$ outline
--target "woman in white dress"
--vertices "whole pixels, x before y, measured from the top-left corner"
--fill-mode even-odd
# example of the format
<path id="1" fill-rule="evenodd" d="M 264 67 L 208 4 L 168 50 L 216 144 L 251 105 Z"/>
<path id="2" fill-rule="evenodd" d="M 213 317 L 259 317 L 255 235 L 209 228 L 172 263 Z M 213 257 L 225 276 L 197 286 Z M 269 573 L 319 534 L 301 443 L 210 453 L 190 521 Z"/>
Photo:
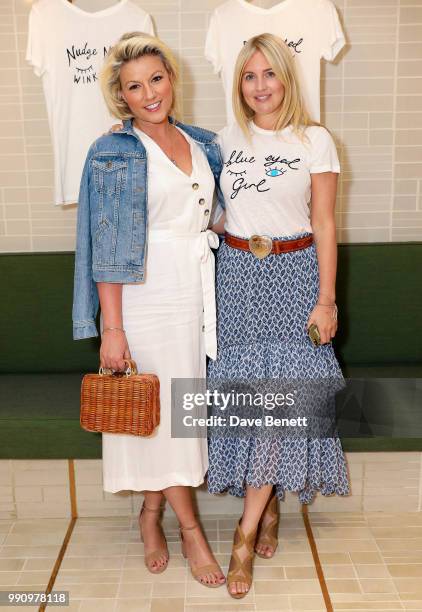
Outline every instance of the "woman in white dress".
<path id="1" fill-rule="evenodd" d="M 145 550 L 145 564 L 151 572 L 158 573 L 166 569 L 169 559 L 167 544 L 159 521 L 163 499 L 168 500 L 180 522 L 183 554 L 188 557 L 192 573 L 199 582 L 211 588 L 224 584 L 224 576 L 213 555 L 195 516 L 190 487 L 201 485 L 208 468 L 207 437 L 177 438 L 171 436 L 171 380 L 176 378 L 205 379 L 207 354 L 215 358 L 216 346 L 213 256 L 210 247 L 219 244 L 216 235 L 207 230 L 216 177 L 221 170 L 221 158 L 214 134 L 202 129 L 175 123 L 170 117 L 176 106 L 177 65 L 171 51 L 158 39 L 136 32 L 124 36 L 112 49 L 106 59 L 101 78 L 103 92 L 110 111 L 125 123 L 122 131 L 102 136 L 94 145 L 98 160 L 87 159 L 86 169 L 104 167 L 104 176 L 89 183 L 106 184 L 101 196 L 107 199 L 113 191 L 114 218 L 106 220 L 105 226 L 114 223 L 118 241 L 121 234 L 131 245 L 144 232 L 145 275 L 142 283 L 119 282 L 114 276 L 96 283 L 102 314 L 101 366 L 115 370 L 125 369 L 124 359 L 134 358 L 139 370 L 157 374 L 160 380 L 161 423 L 150 438 L 116 434 L 103 434 L 103 464 L 104 490 L 111 492 L 126 490 L 144 491 L 144 502 L 139 519 Z M 110 185 L 112 168 L 124 168 L 118 187 Z M 78 221 L 78 240 L 84 240 L 83 210 Z M 130 207 L 131 231 L 125 223 L 123 207 Z M 101 200 L 98 214 L 103 216 L 107 200 Z"/>

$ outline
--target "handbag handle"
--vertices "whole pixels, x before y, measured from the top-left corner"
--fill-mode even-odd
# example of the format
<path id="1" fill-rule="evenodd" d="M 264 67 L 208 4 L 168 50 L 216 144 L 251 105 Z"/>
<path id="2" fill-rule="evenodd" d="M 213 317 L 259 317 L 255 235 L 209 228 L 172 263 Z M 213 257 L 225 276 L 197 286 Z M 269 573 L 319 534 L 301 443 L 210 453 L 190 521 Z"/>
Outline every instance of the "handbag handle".
<path id="1" fill-rule="evenodd" d="M 132 375 L 137 375 L 138 373 L 136 362 L 133 360 L 124 359 L 124 361 L 127 366 L 126 370 L 124 370 L 126 377 L 130 377 Z M 103 368 L 101 365 L 99 368 L 99 375 L 102 376 L 110 375 L 114 375 L 118 376 L 123 373 L 107 368 Z"/>

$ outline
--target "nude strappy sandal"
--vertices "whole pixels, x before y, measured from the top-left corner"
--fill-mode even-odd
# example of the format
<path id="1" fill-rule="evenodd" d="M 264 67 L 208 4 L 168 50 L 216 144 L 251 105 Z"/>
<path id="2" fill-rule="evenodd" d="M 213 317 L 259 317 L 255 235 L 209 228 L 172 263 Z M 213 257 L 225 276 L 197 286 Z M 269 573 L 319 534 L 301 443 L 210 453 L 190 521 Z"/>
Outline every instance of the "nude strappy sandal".
<path id="1" fill-rule="evenodd" d="M 154 574 L 158 574 L 163 572 L 167 568 L 169 560 L 169 552 L 167 546 L 164 548 L 155 550 L 145 556 L 145 565 L 150 572 Z M 141 516 L 144 511 L 151 512 L 157 514 L 161 514 L 163 507 L 155 508 L 149 508 L 143 503 L 140 513 L 139 518 L 139 526 Z M 159 566 L 155 569 L 152 563 L 160 561 L 163 555 L 167 557 L 167 562 L 163 566 Z M 144 539 L 142 535 L 142 530 L 140 526 L 141 537 L 141 541 L 144 542 Z"/>
<path id="2" fill-rule="evenodd" d="M 255 552 L 260 558 L 269 559 L 273 557 L 278 545 L 278 535 L 279 515 L 277 497 L 274 493 L 268 503 L 263 514 L 271 515 L 271 521 L 264 528 L 262 525 L 262 518 L 259 526 L 257 540 L 255 546 Z M 269 546 L 273 549 L 273 553 L 269 556 L 268 556 L 257 551 L 257 546 Z"/>
<path id="3" fill-rule="evenodd" d="M 190 568 L 192 576 L 202 585 L 211 588 L 216 588 L 222 586 L 225 582 L 209 583 L 201 580 L 201 576 L 211 573 L 222 573 L 221 569 L 217 563 L 214 563 L 195 568 L 190 564 Z M 184 531 L 190 531 L 196 529 L 200 529 L 199 523 L 189 527 L 179 527 L 181 541 L 182 556 L 187 559 L 186 545 L 183 534 Z"/>
<path id="4" fill-rule="evenodd" d="M 250 590 L 252 583 L 253 558 L 255 553 L 254 549 L 257 531 L 257 529 L 245 535 L 240 525 L 240 520 L 235 531 L 232 551 L 227 578 L 227 588 L 231 597 L 238 599 L 244 598 Z M 241 593 L 231 593 L 231 586 L 237 582 L 246 583 L 248 586 L 248 591 Z M 238 550 L 245 545 L 246 546 L 248 554 L 243 561 L 239 558 Z"/>

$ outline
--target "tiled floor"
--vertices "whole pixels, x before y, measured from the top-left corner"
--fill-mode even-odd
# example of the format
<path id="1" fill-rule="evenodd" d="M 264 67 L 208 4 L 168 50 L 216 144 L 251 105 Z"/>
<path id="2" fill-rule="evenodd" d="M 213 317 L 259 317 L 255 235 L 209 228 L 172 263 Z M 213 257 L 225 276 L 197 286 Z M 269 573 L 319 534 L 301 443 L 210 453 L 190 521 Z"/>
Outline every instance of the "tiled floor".
<path id="1" fill-rule="evenodd" d="M 174 519 L 166 519 L 165 528 L 170 545 L 171 561 L 167 571 L 157 576 L 150 574 L 144 567 L 136 517 L 81 518 L 77 521 L 53 589 L 70 591 L 71 605 L 65 609 L 71 612 L 183 612 L 267 611 L 322 612 L 326 609 L 301 514 L 284 514 L 281 521 L 279 550 L 272 560 L 262 560 L 256 557 L 253 589 L 243 601 L 237 602 L 229 597 L 225 588 L 207 589 L 193 580 L 180 553 L 177 528 Z M 334 611 L 368 611 L 392 612 L 410 610 L 422 612 L 422 514 L 356 513 L 310 513 L 309 517 Z M 37 519 L 39 520 L 0 521 L 0 590 L 43 590 L 46 586 L 69 524 L 66 519 Z M 236 517 L 205 518 L 203 524 L 217 558 L 223 568 L 227 568 Z"/>

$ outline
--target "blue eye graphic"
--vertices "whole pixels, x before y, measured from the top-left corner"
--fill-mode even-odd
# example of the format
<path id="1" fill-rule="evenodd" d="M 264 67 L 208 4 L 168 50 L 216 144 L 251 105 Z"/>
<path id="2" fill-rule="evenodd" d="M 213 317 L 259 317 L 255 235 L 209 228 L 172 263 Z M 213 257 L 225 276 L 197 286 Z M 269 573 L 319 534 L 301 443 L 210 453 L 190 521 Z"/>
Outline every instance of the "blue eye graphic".
<path id="1" fill-rule="evenodd" d="M 272 177 L 276 177 L 282 175 L 286 172 L 286 170 L 282 170 L 275 168 L 268 168 L 270 169 L 266 170 L 266 175 Z"/>

